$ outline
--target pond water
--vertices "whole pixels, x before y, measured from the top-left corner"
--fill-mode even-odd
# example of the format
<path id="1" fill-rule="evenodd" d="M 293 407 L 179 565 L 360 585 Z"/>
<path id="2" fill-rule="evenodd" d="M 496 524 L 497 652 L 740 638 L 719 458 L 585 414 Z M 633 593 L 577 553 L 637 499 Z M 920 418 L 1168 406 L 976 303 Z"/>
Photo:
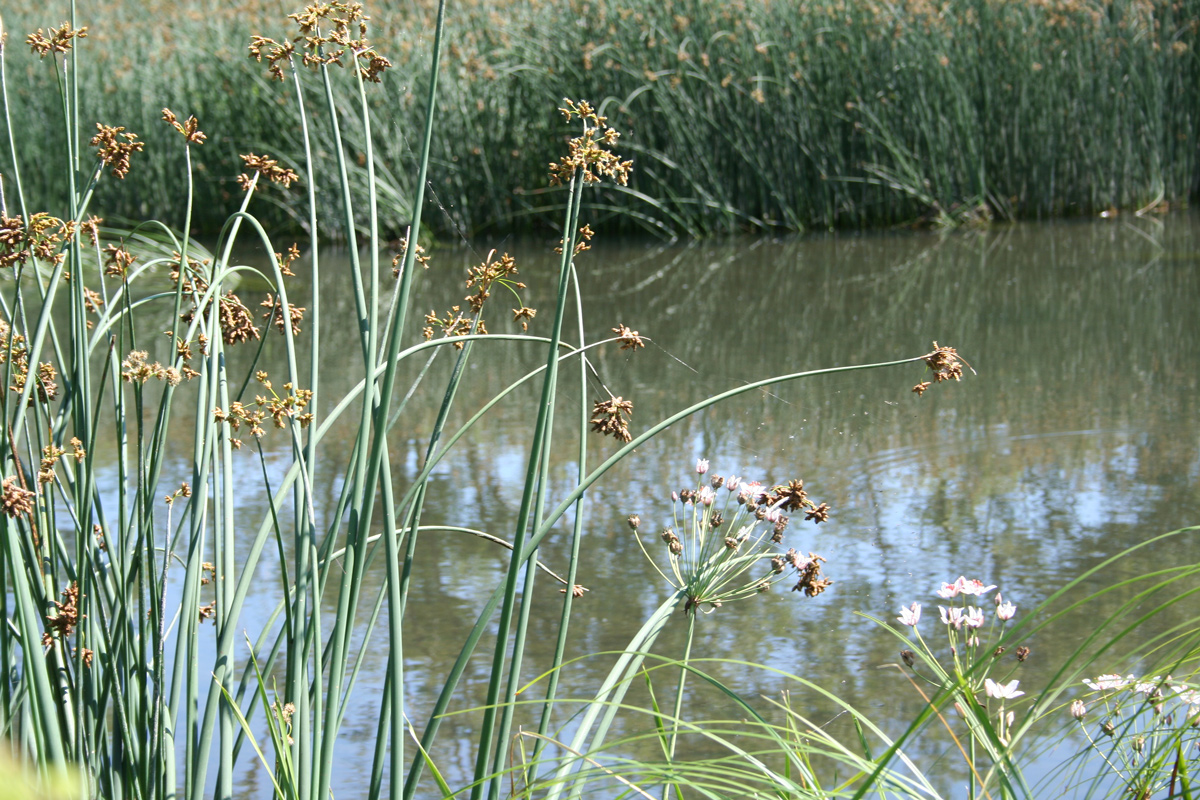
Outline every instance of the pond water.
<path id="1" fill-rule="evenodd" d="M 576 603 L 570 657 L 620 649 L 670 591 L 636 546 L 625 517 L 638 513 L 648 540 L 670 521 L 670 491 L 692 485 L 696 459 L 709 458 L 714 473 L 779 482 L 802 477 L 812 497 L 833 507 L 828 524 L 792 524 L 788 544 L 826 556 L 833 587 L 813 600 L 780 590 L 702 616 L 693 653 L 761 663 L 815 681 L 898 734 L 924 703 L 896 664 L 896 639 L 857 612 L 889 620 L 914 599 L 926 604 L 925 636 L 938 638 L 934 590 L 961 574 L 997 584 L 1021 615 L 1068 580 L 1133 544 L 1200 520 L 1197 384 L 1200 367 L 1200 216 L 1177 213 L 1163 218 L 1004 226 L 946 234 L 890 233 L 676 245 L 601 242 L 578 259 L 588 338 L 599 339 L 621 322 L 651 339 L 644 351 L 597 350 L 589 403 L 611 392 L 634 401 L 634 432 L 711 394 L 774 374 L 921 355 L 936 341 L 956 347 L 977 373 L 918 397 L 909 390 L 926 376 L 923 364 L 815 378 L 746 394 L 678 423 L 615 468 L 588 494 L 580 580 L 590 591 Z M 482 602 L 504 574 L 508 551 L 480 539 L 446 532 L 421 538 L 407 624 L 409 716 L 419 729 Z M 425 522 L 468 526 L 511 540 L 536 404 L 535 388 L 503 402 L 439 467 L 429 488 Z M 361 797 L 368 777 L 386 649 L 371 644 L 342 736 L 335 796 Z M 463 421 L 501 388 L 545 358 L 541 346 L 483 343 L 475 347 L 450 425 Z M 451 359 L 444 356 L 403 413 L 392 440 L 396 486 L 405 488 L 423 454 Z M 1033 656 L 1012 675 L 1033 691 L 1043 685 L 1099 618 L 1125 598 L 1114 596 L 1032 642 Z M 417 312 L 462 302 L 465 267 L 483 258 L 487 246 L 435 249 L 431 269 L 417 277 Z M 556 262 L 547 241 L 496 242 L 517 257 L 530 306 L 550 308 Z M 433 755 L 453 786 L 469 782 L 476 713 L 449 718 Z M 350 323 L 324 331 L 324 398 L 359 379 L 356 332 Z M 545 581 L 534 600 L 526 677 L 537 676 L 552 654 L 561 595 Z M 1200 562 L 1200 543 L 1187 536 L 1095 576 L 1093 590 L 1161 565 Z M 326 320 L 354 319 L 344 254 L 323 254 L 322 312 Z M 711 667 L 731 687 L 764 706 L 790 684 L 774 673 L 726 664 Z M 933 741 L 914 746 L 947 796 L 963 796 L 963 761 Z M 601 657 L 581 660 L 564 672 L 564 697 L 592 693 L 611 662 Z M 557 498 L 573 486 L 574 428 L 565 422 L 555 431 L 558 454 L 551 467 Z M 491 647 L 485 641 L 460 690 L 462 710 L 483 702 Z M 544 545 L 541 558 L 552 569 L 565 573 L 570 526 L 563 524 Z M 317 480 L 318 512 L 329 516 L 341 484 L 332 464 Z M 681 617 L 660 638 L 655 651 L 678 656 L 686 633 Z M 348 425 L 326 439 L 326 463 L 342 460 L 354 432 Z M 564 379 L 559 397 L 564 422 L 580 402 L 575 377 Z M 827 701 L 793 694 L 819 723 L 837 714 Z M 496 294 L 491 329 L 509 331 L 509 299 Z M 273 605 L 275 580 L 265 579 L 247 614 Z M 592 465 L 617 448 L 613 440 L 591 437 Z M 248 769 L 243 789 L 266 796 L 268 779 Z M 1048 756 L 1032 762 L 1035 777 L 1051 783 Z M 535 334 L 549 326 L 548 310 L 530 328 Z M 1096 672 L 1133 669 L 1115 659 Z M 273 460 L 290 458 L 280 438 Z M 726 713 L 705 705 L 696 716 Z M 247 478 L 259 468 L 247 457 Z M 248 511 L 262 500 L 244 497 Z"/>

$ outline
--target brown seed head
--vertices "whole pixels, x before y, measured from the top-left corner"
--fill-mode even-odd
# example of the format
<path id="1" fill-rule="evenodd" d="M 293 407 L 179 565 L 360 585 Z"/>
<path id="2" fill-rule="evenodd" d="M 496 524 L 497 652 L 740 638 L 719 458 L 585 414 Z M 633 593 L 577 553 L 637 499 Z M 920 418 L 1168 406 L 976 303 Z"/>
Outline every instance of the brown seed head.
<path id="1" fill-rule="evenodd" d="M 30 46 L 32 51 L 38 53 L 41 58 L 45 58 L 48 54 L 67 53 L 72 47 L 72 40 L 86 38 L 88 29 L 86 26 L 76 30 L 72 30 L 68 22 L 63 22 L 59 29 L 49 28 L 48 36 L 43 34 L 42 28 L 26 37 L 25 43 Z"/>
<path id="2" fill-rule="evenodd" d="M 18 476 L 9 476 L 3 480 L 2 487 L 3 491 L 0 499 L 5 513 L 11 518 L 15 518 L 31 514 L 34 509 L 34 501 L 35 493 L 27 490 L 18 485 Z"/>
<path id="3" fill-rule="evenodd" d="M 162 109 L 162 119 L 185 137 L 188 144 L 201 145 L 207 138 L 205 134 L 198 130 L 198 121 L 194 116 L 190 116 L 182 123 L 179 122 L 175 114 L 168 108 Z"/>
<path id="4" fill-rule="evenodd" d="M 616 335 L 617 340 L 620 341 L 620 350 L 634 350 L 645 347 L 644 341 L 637 331 L 632 330 L 623 324 L 619 323 L 612 330 Z"/>
<path id="5" fill-rule="evenodd" d="M 619 397 L 610 397 L 610 399 L 595 402 L 593 408 L 593 416 L 591 420 L 592 430 L 605 435 L 610 435 L 624 442 L 632 441 L 632 436 L 629 431 L 627 417 L 631 417 L 633 410 L 632 402 Z"/>
<path id="6" fill-rule="evenodd" d="M 137 135 L 125 132 L 124 127 L 114 127 L 96 123 L 98 133 L 91 139 L 90 145 L 97 148 L 97 156 L 104 164 L 112 166 L 112 176 L 122 180 L 128 174 L 131 154 L 144 150 L 144 142 L 137 141 Z"/>

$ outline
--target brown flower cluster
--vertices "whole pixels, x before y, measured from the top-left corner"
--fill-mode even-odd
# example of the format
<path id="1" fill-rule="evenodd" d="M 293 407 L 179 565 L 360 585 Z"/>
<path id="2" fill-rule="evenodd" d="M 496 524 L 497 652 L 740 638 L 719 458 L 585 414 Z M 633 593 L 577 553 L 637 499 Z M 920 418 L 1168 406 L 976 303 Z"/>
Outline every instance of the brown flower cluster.
<path id="1" fill-rule="evenodd" d="M 271 397 L 256 396 L 256 404 L 260 407 L 265 408 L 267 413 L 272 419 L 276 428 L 284 428 L 287 420 L 294 417 L 302 427 L 306 427 L 314 420 L 311 413 L 300 413 L 312 399 L 313 391 L 306 389 L 296 389 L 292 383 L 286 382 L 281 389 L 285 392 L 281 395 L 274 391 L 266 372 L 261 371 L 256 374 L 257 380 L 271 393 Z"/>
<path id="2" fill-rule="evenodd" d="M 633 403 L 620 397 L 610 396 L 608 400 L 596 401 L 593 406 L 593 416 L 590 421 L 593 431 L 610 436 L 627 443 L 633 439 L 628 427 L 628 417 L 632 417 L 633 409 Z"/>
<path id="3" fill-rule="evenodd" d="M 823 557 L 810 552 L 807 558 L 802 557 L 796 550 L 790 549 L 787 555 L 787 559 L 800 575 L 798 581 L 791 591 L 802 591 L 808 597 L 815 597 L 820 594 L 834 582 L 822 576 L 820 563 L 827 561 Z"/>
<path id="4" fill-rule="evenodd" d="M 223 340 L 226 345 L 233 345 L 246 342 L 252 339 L 256 340 L 262 338 L 259 329 L 255 326 L 251 312 L 233 291 L 229 290 L 219 298 L 219 314 Z"/>
<path id="5" fill-rule="evenodd" d="M 284 188 L 289 188 L 292 182 L 300 180 L 298 174 L 290 169 L 279 166 L 278 161 L 265 155 L 261 156 L 252 153 L 239 155 L 248 169 L 273 182 L 282 184 Z M 256 182 L 256 176 L 248 173 L 239 174 L 236 180 L 243 191 L 248 191 Z"/>
<path id="6" fill-rule="evenodd" d="M 0 364 L 11 363 L 14 384 L 10 385 L 11 390 L 19 393 L 22 390 L 27 377 L 29 367 L 26 340 L 23 335 L 12 332 L 11 325 L 0 319 Z"/>
<path id="7" fill-rule="evenodd" d="M 282 336 L 286 330 L 281 299 L 275 299 L 269 291 L 265 300 L 260 303 L 261 307 L 268 309 L 262 316 L 265 326 L 270 326 L 273 322 Z M 289 304 L 288 313 L 292 335 L 298 335 L 301 331 L 300 326 L 306 308 Z"/>
<path id="8" fill-rule="evenodd" d="M 26 489 L 19 485 L 19 478 L 14 475 L 4 479 L 2 485 L 2 494 L 0 494 L 0 502 L 3 506 L 4 513 L 11 518 L 16 518 L 30 515 L 34 509 L 35 492 Z"/>
<path id="9" fill-rule="evenodd" d="M 286 254 L 279 253 L 275 253 L 275 258 L 281 274 L 288 277 L 292 277 L 296 275 L 291 269 L 291 265 L 300 258 L 300 252 L 297 244 L 293 243 L 289 248 Z"/>
<path id="10" fill-rule="evenodd" d="M 828 521 L 830 508 L 826 503 L 817 504 L 809 498 L 804 488 L 803 480 L 796 479 L 770 488 L 747 492 L 743 490 L 737 501 L 748 505 L 757 513 L 776 506 L 783 511 L 805 511 L 805 521 L 812 521 L 819 523 Z"/>
<path id="11" fill-rule="evenodd" d="M 618 322 L 618 326 L 611 329 L 616 335 L 617 340 L 620 341 L 620 350 L 634 350 L 645 347 L 644 341 L 637 331 L 632 330 L 623 324 Z"/>
<path id="12" fill-rule="evenodd" d="M 551 186 L 569 183 L 579 172 L 585 183 L 597 183 L 605 175 L 626 186 L 632 166 L 632 161 L 622 161 L 610 148 L 614 146 L 620 134 L 615 130 L 606 126 L 606 118 L 599 116 L 587 101 L 574 102 L 564 98 L 565 107 L 559 109 L 569 122 L 577 116 L 584 122 L 584 132 L 582 136 L 571 139 L 568 144 L 568 155 L 549 165 Z"/>
<path id="13" fill-rule="evenodd" d="M 249 405 L 234 401 L 227 412 L 218 406 L 213 412 L 215 421 L 228 423 L 232 430 L 237 431 L 244 425 L 254 437 L 260 438 L 265 434 L 263 424 L 269 416 L 276 428 L 283 428 L 292 417 L 303 427 L 307 427 L 314 420 L 311 413 L 300 413 L 312 399 L 313 391 L 304 389 L 295 389 L 292 383 L 284 383 L 282 395 L 275 391 L 266 372 L 258 371 L 255 378 L 271 393 L 270 397 L 260 395 L 256 397 L 254 403 Z M 234 437 L 231 441 L 235 449 L 240 449 L 242 442 Z"/>
<path id="14" fill-rule="evenodd" d="M 42 58 L 53 53 L 66 53 L 73 47 L 72 40 L 86 38 L 88 29 L 86 26 L 79 29 L 72 30 L 69 23 L 64 21 L 59 29 L 50 28 L 47 35 L 43 33 L 41 28 L 26 37 L 25 43 Z"/>
<path id="15" fill-rule="evenodd" d="M 58 447 L 53 444 L 43 447 L 37 477 L 38 483 L 46 484 L 54 482 L 54 468 L 63 455 L 66 453 L 65 449 Z"/>
<path id="16" fill-rule="evenodd" d="M 175 500 L 180 499 L 186 499 L 191 497 L 192 493 L 190 485 L 186 482 L 182 482 L 179 488 L 170 494 L 163 497 L 166 505 L 170 506 L 174 504 Z M 202 583 L 206 582 L 202 578 Z"/>
<path id="17" fill-rule="evenodd" d="M 488 331 L 482 315 L 484 307 L 494 288 L 498 286 L 508 290 L 520 301 L 519 291 L 527 288 L 524 283 L 514 279 L 518 272 L 514 258 L 506 252 L 497 260 L 493 249 L 481 264 L 469 268 L 465 286 L 472 292 L 465 297 L 470 309 L 470 315 L 463 313 L 461 306 L 455 305 L 441 319 L 434 310 L 425 316 L 425 326 L 422 331 L 425 340 L 429 342 L 437 329 L 441 329 L 444 337 L 463 336 L 474 333 L 486 335 Z M 523 305 L 513 310 L 514 321 L 520 322 L 523 331 L 528 329 L 528 321 L 534 318 L 536 310 Z M 464 343 L 455 343 L 456 349 L 461 349 Z M 393 263 L 397 263 L 402 256 L 397 256 Z M 424 264 L 419 254 L 415 257 Z M 401 245 L 407 248 L 407 239 Z"/>
<path id="18" fill-rule="evenodd" d="M 224 343 L 229 346 L 261 338 L 261 333 L 254 323 L 254 318 L 251 312 L 233 291 L 229 290 L 217 298 L 219 315 L 219 323 Z M 197 298 L 208 290 L 209 284 L 199 273 L 203 270 L 204 264 L 189 259 L 188 271 L 182 281 L 182 291 L 192 296 L 192 306 L 180 316 L 183 322 L 190 324 L 198 311 Z M 180 279 L 180 265 L 177 261 L 171 268 L 171 279 L 177 283 Z M 211 306 L 211 300 L 205 307 L 202 313 L 207 313 Z"/>
<path id="19" fill-rule="evenodd" d="M 518 271 L 515 264 L 515 259 L 507 253 L 503 254 L 499 260 L 493 260 L 495 252 L 493 249 L 482 263 L 469 269 L 466 287 L 475 291 L 465 298 L 474 314 L 480 314 L 494 284 L 498 283 L 512 290 L 527 288 L 525 284 L 511 279 Z"/>
<path id="20" fill-rule="evenodd" d="M 109 277 L 126 278 L 129 269 L 136 260 L 136 256 L 123 248 L 113 244 L 109 244 L 104 249 L 105 263 L 104 274 Z"/>
<path id="21" fill-rule="evenodd" d="M 35 382 L 36 398 L 30 397 L 30 405 L 36 400 L 44 404 L 52 401 L 57 398 L 59 388 L 56 382 L 57 374 L 56 368 L 51 363 L 40 363 L 35 374 Z M 24 351 L 22 341 L 22 350 L 19 358 L 13 353 L 13 382 L 9 389 L 16 393 L 23 393 L 29 374 L 27 357 Z M 1 345 L 4 337 L 0 337 Z"/>
<path id="22" fill-rule="evenodd" d="M 137 135 L 125 132 L 124 127 L 114 127 L 96 123 L 98 133 L 90 140 L 90 145 L 97 148 L 97 156 L 104 164 L 112 166 L 111 175 L 122 180 L 128 174 L 131 154 L 144 150 L 144 142 L 137 141 Z"/>
<path id="23" fill-rule="evenodd" d="M 85 310 L 89 313 L 99 315 L 104 304 L 104 300 L 99 293 L 87 287 L 83 287 Z M 94 328 L 94 322 L 88 318 L 86 325 L 88 329 Z"/>
<path id="24" fill-rule="evenodd" d="M 590 242 L 594 236 L 594 231 L 586 224 L 579 228 L 577 239 L 573 249 L 573 255 L 577 255 L 591 249 Z M 559 245 L 554 248 L 554 252 L 562 255 L 564 242 L 561 239 Z"/>
<path id="25" fill-rule="evenodd" d="M 45 212 L 38 212 L 30 215 L 27 222 L 21 216 L 9 217 L 0 212 L 0 269 L 24 265 L 30 257 L 58 265 L 65 259 L 64 246 L 72 240 L 76 232 L 74 223 L 64 221 Z"/>
<path id="26" fill-rule="evenodd" d="M 94 215 L 90 215 L 85 221 L 80 224 L 80 229 L 87 234 L 93 246 L 98 246 L 100 231 L 100 225 L 103 224 L 103 219 Z"/>
<path id="27" fill-rule="evenodd" d="M 382 74 L 392 66 L 390 61 L 379 53 L 368 41 L 366 23 L 371 19 L 364 14 L 360 3 L 334 1 L 309 4 L 303 11 L 288 15 L 298 26 L 299 35 L 281 43 L 258 35 L 253 36 L 249 48 L 249 55 L 257 61 L 268 60 L 268 71 L 273 78 L 283 81 L 283 63 L 290 63 L 298 48 L 303 51 L 302 61 L 307 66 L 314 68 L 332 65 L 343 66 L 342 58 L 348 55 L 353 59 L 359 76 L 365 80 L 378 83 Z"/>
<path id="28" fill-rule="evenodd" d="M 184 136 L 188 144 L 192 144 L 201 145 L 207 138 L 205 134 L 198 129 L 198 121 L 194 116 L 190 116 L 182 123 L 179 122 L 175 114 L 168 108 L 162 108 L 162 119 Z"/>
<path id="29" fill-rule="evenodd" d="M 148 353 L 144 351 L 131 351 L 122 362 L 121 378 L 128 383 L 144 384 L 152 378 L 166 382 L 170 385 L 174 386 L 179 384 L 183 376 L 180 370 L 173 367 L 166 367 L 158 362 L 147 364 Z M 197 373 L 191 372 L 187 377 L 192 378 Z"/>
<path id="30" fill-rule="evenodd" d="M 482 319 L 477 324 L 473 324 L 471 318 L 463 314 L 460 306 L 454 305 L 446 314 L 444 319 L 438 317 L 437 312 L 432 310 L 424 317 L 425 325 L 422 330 L 422 334 L 425 341 L 431 341 L 436 329 L 441 329 L 443 333 L 443 338 L 467 336 L 474 332 L 482 334 L 488 333 Z M 456 342 L 453 346 L 460 351 L 463 347 L 464 343 Z"/>
<path id="31" fill-rule="evenodd" d="M 956 348 L 939 346 L 937 341 L 933 341 L 934 350 L 923 358 L 928 368 L 934 372 L 934 382 L 924 381 L 919 383 L 913 387 L 912 391 L 920 396 L 934 383 L 951 380 L 959 381 L 963 374 L 963 367 L 972 368 L 957 353 Z"/>
<path id="32" fill-rule="evenodd" d="M 56 613 L 45 617 L 46 623 L 46 629 L 41 640 L 44 647 L 50 645 L 56 633 L 58 638 L 63 639 L 69 637 L 84 616 L 79 613 L 78 604 L 80 594 L 77 582 L 73 582 L 60 594 L 64 602 L 54 601 Z"/>
<path id="33" fill-rule="evenodd" d="M 393 277 L 399 280 L 402 270 L 404 261 L 407 255 L 409 240 L 405 237 L 393 245 L 399 252 L 393 257 L 392 262 Z M 414 259 L 415 263 L 419 264 L 426 269 L 428 269 L 430 259 L 421 245 L 417 244 Z"/>

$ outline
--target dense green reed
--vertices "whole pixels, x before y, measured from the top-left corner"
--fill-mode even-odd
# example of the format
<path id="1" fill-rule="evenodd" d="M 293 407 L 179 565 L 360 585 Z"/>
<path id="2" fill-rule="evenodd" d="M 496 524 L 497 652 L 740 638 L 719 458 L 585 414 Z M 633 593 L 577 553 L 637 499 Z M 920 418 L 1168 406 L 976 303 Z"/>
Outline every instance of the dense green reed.
<path id="1" fill-rule="evenodd" d="M 444 238 L 540 226 L 566 203 L 563 192 L 547 191 L 539 179 L 562 145 L 552 108 L 563 95 L 592 96 L 625 134 L 623 147 L 639 166 L 629 186 L 604 188 L 585 202 L 610 228 L 643 229 L 660 235 L 883 225 L 917 221 L 941 226 L 984 219 L 1086 214 L 1185 203 L 1195 187 L 1200 75 L 1196 53 L 1200 6 L 1195 0 L 911 1 L 902 3 L 738 2 L 577 0 L 572 3 L 469 4 L 449 16 L 439 136 L 431 153 L 428 201 L 439 208 L 427 221 Z M 213 10 L 206 4 L 116 4 L 80 12 L 95 33 L 85 46 L 99 68 L 79 77 L 84 118 L 122 118 L 149 132 L 162 104 L 182 105 L 199 117 L 212 138 L 197 159 L 197 226 L 214 232 L 235 189 L 238 152 L 257 148 L 300 164 L 308 132 L 318 176 L 336 175 L 339 150 L 362 209 L 368 182 L 367 145 L 359 128 L 344 125 L 337 139 L 325 118 L 301 124 L 295 104 L 266 86 L 262 66 L 246 59 L 245 42 L 276 9 L 248 0 Z M 432 18 L 425 7 L 398 3 L 373 9 L 375 30 L 399 68 L 384 76 L 386 90 L 371 96 L 376 134 L 372 156 L 382 229 L 395 238 L 410 219 Z M 150 158 L 125 193 L 100 186 L 101 200 L 129 218 L 152 211 L 182 218 L 173 154 L 159 131 L 149 134 Z M 9 90 L 16 119 L 62 116 L 52 74 L 35 68 L 13 35 Z M 311 224 L 300 200 L 272 196 L 271 223 Z M 43 170 L 25 177 L 33 197 L 55 197 L 66 189 L 59 171 Z M 23 33 L 60 21 L 33 9 L 7 11 L 9 30 Z M 343 117 L 356 117 L 356 89 L 339 75 L 333 79 L 334 101 Z M 331 234 L 340 211 L 332 194 L 317 198 Z M 37 141 L 39 164 L 54 158 L 63 143 L 50 136 Z"/>

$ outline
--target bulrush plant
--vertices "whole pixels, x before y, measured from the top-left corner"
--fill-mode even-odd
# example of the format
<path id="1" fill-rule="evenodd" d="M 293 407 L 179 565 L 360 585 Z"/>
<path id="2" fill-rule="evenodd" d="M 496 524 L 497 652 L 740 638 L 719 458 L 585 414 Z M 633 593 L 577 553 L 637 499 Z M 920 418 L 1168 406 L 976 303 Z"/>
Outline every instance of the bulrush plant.
<path id="1" fill-rule="evenodd" d="M 8 623 L 0 628 L 0 732 L 46 776 L 70 776 L 82 797 L 227 799 L 244 794 L 234 775 L 256 753 L 280 798 L 326 799 L 337 784 L 335 750 L 368 654 L 386 658 L 372 763 L 353 765 L 372 797 L 455 796 L 434 758 L 440 730 L 485 632 L 495 636 L 472 781 L 457 796 L 497 798 L 511 769 L 527 772 L 529 789 L 585 791 L 574 768 L 603 748 L 617 697 L 663 624 L 682 611 L 691 631 L 698 614 L 757 593 L 785 577 L 805 597 L 827 589 L 819 555 L 780 549 L 788 515 L 823 523 L 830 509 L 809 499 L 799 479 L 771 487 L 727 479 L 720 487 L 698 467 L 696 487 L 673 502 L 675 538 L 663 542 L 669 594 L 578 720 L 564 718 L 558 688 L 587 528 L 582 498 L 616 464 L 671 425 L 728 398 L 797 379 L 924 362 L 942 380 L 961 378 L 961 361 L 952 347 L 884 363 L 793 372 L 728 389 L 643 428 L 634 424 L 634 402 L 601 384 L 587 354 L 601 345 L 636 351 L 648 337 L 619 322 L 608 338 L 587 342 L 576 271 L 594 233 L 580 218 L 588 185 L 626 185 L 634 165 L 615 153 L 621 138 L 596 106 L 564 99 L 560 115 L 575 133 L 545 179 L 562 200 L 560 260 L 552 310 L 526 307 L 513 256 L 491 254 L 467 273 L 466 297 L 445 316 L 430 312 L 423 337 L 409 314 L 412 285 L 427 260 L 418 246 L 435 124 L 446 6 L 438 6 L 408 242 L 391 266 L 381 262 L 372 99 L 391 63 L 369 40 L 368 15 L 355 3 L 313 3 L 289 17 L 294 31 L 281 39 L 254 36 L 249 54 L 290 85 L 303 153 L 290 161 L 261 152 L 242 154 L 241 193 L 211 253 L 192 240 L 195 154 L 217 134 L 194 115 L 164 107 L 160 116 L 181 175 L 182 218 L 108 229 L 91 213 L 97 184 L 130 180 L 153 148 L 121 125 L 92 125 L 81 115 L 83 29 L 75 18 L 27 43 L 59 77 L 63 152 L 52 162 L 34 162 L 37 120 L 23 120 L 26 139 L 17 138 L 0 49 L 0 87 L 9 137 L 0 224 L 0 365 L 5 452 L 0 483 L 0 600 Z M 510 549 L 506 576 L 485 594 L 427 720 L 410 720 L 403 624 L 431 624 L 405 615 L 419 537 L 463 532 L 421 525 L 428 477 L 488 410 L 531 381 L 541 388 L 526 434 L 528 454 L 519 507 L 507 532 L 472 531 Z M 533 766 L 513 763 L 518 704 L 535 584 L 539 545 L 569 512 L 573 516 L 569 556 L 555 654 L 541 698 Z M 289 300 L 289 278 L 300 269 L 321 286 L 317 234 L 334 226 L 350 245 L 346 291 L 353 293 L 359 379 L 337 397 L 320 394 L 322 307 L 317 291 L 304 309 Z M 543 346 L 545 361 L 447 430 L 473 348 L 500 348 L 504 341 Z M 421 467 L 407 484 L 393 474 L 388 432 L 405 421 L 404 398 L 420 389 L 443 399 L 426 441 Z M 251 208 L 263 190 L 297 194 L 311 234 L 308 252 L 278 246 Z M 559 388 L 573 382 L 575 484 L 556 495 L 549 477 Z M 30 163 L 55 164 L 67 174 L 62 209 L 32 209 L 21 176 Z M 398 388 L 400 364 L 442 352 L 455 360 L 445 386 Z M 333 180 L 316 171 L 309 119 L 320 107 L 337 142 Z M 356 210 L 343 127 L 365 148 L 366 208 Z M 313 480 L 341 470 L 341 491 L 331 514 L 318 518 Z M 274 256 L 262 270 L 236 262 L 231 254 L 247 234 Z M 482 322 L 498 291 L 511 305 L 510 333 L 488 332 Z M 348 448 L 330 455 L 317 447 L 335 424 L 345 419 L 357 430 Z M 275 604 L 258 630 L 243 615 L 251 588 Z M 247 503 L 246 459 L 261 471 L 265 511 Z M 267 371 L 259 361 L 266 336 L 282 337 L 282 365 Z M 357 103 L 347 112 L 333 88 L 337 69 L 354 88 Z M 318 192 L 338 198 L 338 220 L 318 219 Z M 608 436 L 604 458 L 589 459 L 588 432 Z M 563 725 L 574 726 L 577 747 L 557 747 Z M 278 564 L 264 570 L 265 549 L 278 551 Z M 255 739 L 264 718 L 270 746 Z M 263 440 L 274 436 L 270 465 Z"/>

